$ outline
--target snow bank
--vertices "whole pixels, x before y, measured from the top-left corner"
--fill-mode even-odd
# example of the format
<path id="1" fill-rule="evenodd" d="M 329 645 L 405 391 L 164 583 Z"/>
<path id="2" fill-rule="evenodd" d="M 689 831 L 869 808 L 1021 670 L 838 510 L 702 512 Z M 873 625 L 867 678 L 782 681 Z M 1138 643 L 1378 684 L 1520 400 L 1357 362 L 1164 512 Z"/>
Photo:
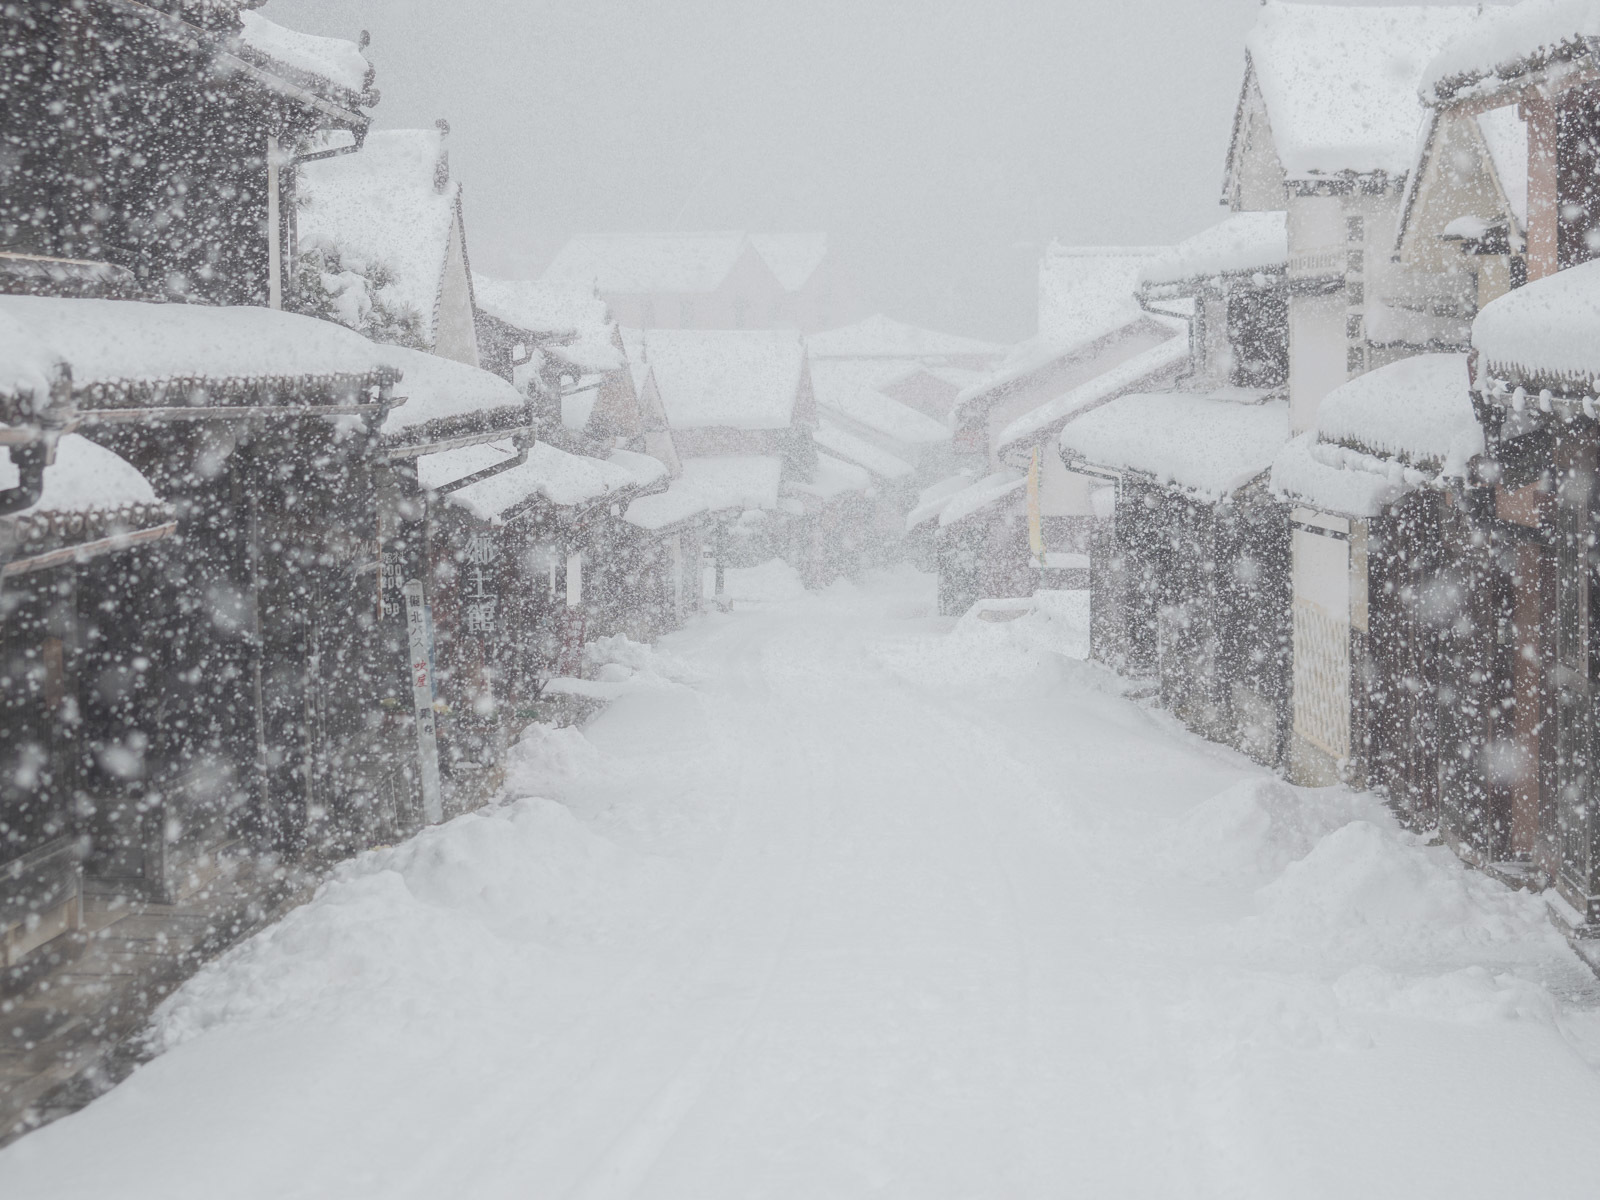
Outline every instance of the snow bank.
<path id="1" fill-rule="evenodd" d="M 240 45 L 280 65 L 320 78 L 341 89 L 358 94 L 364 92 L 370 66 L 357 44 L 346 40 L 307 34 L 280 26 L 251 10 L 239 13 L 242 26 L 239 38 Z"/>
<path id="2" fill-rule="evenodd" d="M 1293 862 L 1305 857 L 1323 838 L 1361 814 L 1373 812 L 1374 805 L 1342 789 L 1299 789 L 1273 777 L 1251 777 L 1219 792 L 1167 826 L 1160 837 L 1160 850 L 1172 870 L 1202 880 L 1271 878 L 1279 875 Z"/>
<path id="3" fill-rule="evenodd" d="M 506 423 L 527 424 L 531 419 L 526 398 L 511 384 L 493 373 L 435 355 L 397 346 L 383 345 L 376 347 L 380 360 L 404 373 L 395 388 L 395 397 L 405 401 L 389 411 L 380 432 L 391 440 L 421 429 L 429 423 L 496 414 Z"/>
<path id="4" fill-rule="evenodd" d="M 1479 92 L 1492 93 L 1498 84 L 1521 76 L 1547 63 L 1587 52 L 1589 39 L 1600 37 L 1600 5 L 1591 0 L 1524 0 L 1512 7 L 1491 10 L 1484 19 L 1449 41 L 1427 65 L 1422 80 L 1423 94 L 1436 102 L 1461 99 Z"/>
<path id="5" fill-rule="evenodd" d="M 1484 451 L 1484 436 L 1471 405 L 1467 355 L 1435 354 L 1410 357 L 1365 373 L 1331 391 L 1318 409 L 1317 424 L 1322 440 L 1354 445 L 1373 453 L 1396 456 L 1409 465 L 1456 477 L 1464 475 L 1468 461 Z"/>
<path id="6" fill-rule="evenodd" d="M 255 306 L 229 307 L 0 295 L 0 321 L 8 341 L 38 347 L 21 360 L 27 378 L 35 379 L 52 352 L 71 367 L 75 388 L 115 382 L 157 383 L 212 378 L 234 380 L 287 380 L 306 376 L 367 375 L 383 365 L 376 347 L 363 337 L 331 322 Z"/>
<path id="7" fill-rule="evenodd" d="M 897 677 L 940 694 L 991 696 L 1009 688 L 1021 688 L 1025 695 L 1060 685 L 1064 663 L 1085 660 L 1088 654 L 1089 601 L 1087 592 L 1041 591 L 1031 598 L 980 602 L 962 616 L 948 632 L 932 636 L 915 636 L 881 641 L 870 648 L 874 660 Z"/>
<path id="8" fill-rule="evenodd" d="M 1482 372 L 1509 380 L 1548 377 L 1582 388 L 1600 380 L 1600 260 L 1575 266 L 1516 289 L 1488 304 L 1473 322 L 1472 344 L 1480 355 Z"/>
<path id="9" fill-rule="evenodd" d="M 77 434 L 68 434 L 59 439 L 56 450 L 56 461 L 45 468 L 40 498 L 31 506 L 15 515 L 24 516 L 54 512 L 67 513 L 116 509 L 126 505 L 156 504 L 158 499 L 150 483 L 134 466 L 118 455 Z M 0 446 L 0 492 L 18 486 L 20 475 L 11 458 L 9 448 Z"/>
<path id="10" fill-rule="evenodd" d="M 1245 43 L 1268 113 L 1274 145 L 1291 181 L 1348 172 L 1404 176 L 1413 165 L 1417 132 L 1425 114 L 1417 89 L 1430 62 L 1451 39 L 1471 29 L 1479 17 L 1472 9 L 1443 7 L 1364 7 L 1267 2 Z"/>
<path id="11" fill-rule="evenodd" d="M 1173 337 L 1120 363 L 1099 375 L 1019 417 L 1003 429 L 997 442 L 1001 450 L 1029 439 L 1049 435 L 1055 427 L 1081 413 L 1131 391 L 1169 381 L 1190 358 L 1188 327 L 1183 321 L 1164 319 L 1171 327 Z"/>
<path id="12" fill-rule="evenodd" d="M 1288 402 L 1249 403 L 1199 394 L 1168 393 L 1125 395 L 1066 424 L 1059 439 L 1061 449 L 1089 465 L 1117 471 L 1135 470 L 1209 501 L 1220 500 L 1266 471 L 1288 438 Z"/>
<path id="13" fill-rule="evenodd" d="M 1223 275 L 1285 269 L 1288 257 L 1286 212 L 1238 212 L 1217 224 L 1156 255 L 1144 264 L 1138 281 L 1146 286 L 1173 284 Z"/>
<path id="14" fill-rule="evenodd" d="M 630 361 L 648 365 L 655 377 L 671 429 L 719 427 L 742 429 L 783 429 L 791 424 L 805 366 L 805 348 L 799 334 L 789 331 L 626 330 L 624 339 Z"/>

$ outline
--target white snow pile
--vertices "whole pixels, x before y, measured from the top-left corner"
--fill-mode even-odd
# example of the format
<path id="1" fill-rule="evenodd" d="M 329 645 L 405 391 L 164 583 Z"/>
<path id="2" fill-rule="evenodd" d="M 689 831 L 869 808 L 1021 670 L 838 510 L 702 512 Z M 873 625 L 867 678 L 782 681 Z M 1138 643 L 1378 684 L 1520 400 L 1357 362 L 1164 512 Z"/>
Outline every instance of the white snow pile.
<path id="1" fill-rule="evenodd" d="M 554 949 L 629 943 L 660 927 L 684 891 L 682 867 L 669 860 L 639 854 L 597 834 L 553 799 L 518 798 L 426 830 L 397 848 L 371 851 L 340 868 L 311 902 L 207 966 L 156 1012 L 151 1041 L 166 1051 L 219 1026 L 246 1027 L 288 1021 L 369 1027 L 490 1015 L 510 996 L 534 991 Z M 511 762 L 513 791 L 520 775 L 569 780 L 597 769 L 574 731 L 563 737 L 544 731 Z"/>
<path id="2" fill-rule="evenodd" d="M 1228 788 L 1168 824 L 1158 842 L 1169 871 L 1220 889 L 1250 885 L 1247 909 L 1214 930 L 1217 955 L 1238 958 L 1246 974 L 1236 980 L 1233 1003 L 1214 995 L 1191 1015 L 1211 1025 L 1221 1018 L 1236 1033 L 1248 1025 L 1254 1038 L 1292 1013 L 1290 1040 L 1350 1037 L 1349 1013 L 1394 1012 L 1445 1020 L 1554 1019 L 1559 1006 L 1549 990 L 1553 962 L 1569 973 L 1562 986 L 1583 986 L 1582 970 L 1548 920 L 1540 897 L 1514 890 L 1466 866 L 1446 849 L 1403 831 L 1375 797 L 1338 788 L 1302 790 L 1270 778 L 1250 778 Z"/>
<path id="3" fill-rule="evenodd" d="M 1225 275 L 1284 270 L 1288 257 L 1286 213 L 1282 211 L 1238 212 L 1215 225 L 1162 252 L 1146 262 L 1139 276 L 1140 283 L 1148 286 L 1173 284 Z"/>
<path id="4" fill-rule="evenodd" d="M 1380 367 L 1335 388 L 1323 401 L 1317 413 L 1318 432 L 1323 440 L 1357 446 L 1374 454 L 1393 455 L 1411 466 L 1455 477 L 1463 476 L 1469 459 L 1484 452 L 1484 437 L 1472 407 L 1466 354 L 1430 354 L 1414 356 Z"/>
<path id="5" fill-rule="evenodd" d="M 1590 386 L 1600 377 L 1600 260 L 1581 264 L 1528 284 L 1493 301 L 1480 312 L 1473 325 L 1472 342 L 1481 359 L 1483 374 L 1513 379 L 1537 375 L 1560 379 L 1580 388 Z"/>
<path id="6" fill-rule="evenodd" d="M 805 346 L 799 334 L 792 331 L 626 330 L 624 340 L 629 360 L 651 367 L 671 429 L 719 427 L 749 430 L 787 428 L 792 422 L 805 370 Z"/>
<path id="7" fill-rule="evenodd" d="M 312 35 L 283 27 L 251 11 L 240 12 L 242 28 L 238 39 L 241 45 L 282 66 L 317 77 L 347 91 L 360 94 L 364 91 L 370 66 L 357 44 L 348 40 Z"/>
<path id="8" fill-rule="evenodd" d="M 1400 6 L 1366 7 L 1272 2 L 1266 3 L 1246 43 L 1255 77 L 1266 105 L 1273 141 L 1288 178 L 1295 180 L 1353 172 L 1402 176 L 1412 167 L 1417 131 L 1425 114 L 1417 89 L 1429 63 L 1449 41 L 1467 31 L 1481 18 L 1472 8 Z"/>
<path id="9" fill-rule="evenodd" d="M 404 373 L 395 388 L 395 397 L 405 401 L 389 411 L 381 432 L 391 438 L 415 431 L 432 422 L 501 413 L 507 419 L 526 424 L 527 400 L 514 386 L 493 373 L 434 355 L 398 346 L 384 345 L 377 347 L 380 359 Z"/>
<path id="10" fill-rule="evenodd" d="M 75 386 L 126 381 L 154 383 L 211 378 L 238 380 L 369 374 L 382 364 L 375 345 L 348 329 L 309 317 L 253 306 L 230 307 L 0 295 L 0 319 L 9 339 L 27 339 L 49 351 L 35 351 L 23 360 L 30 381 L 49 366 L 51 354 L 70 365 Z"/>
<path id="11" fill-rule="evenodd" d="M 882 640 L 870 647 L 874 660 L 894 675 L 914 685 L 948 695 L 997 696 L 1019 688 L 1022 695 L 1036 694 L 1059 685 L 1067 665 L 1087 660 L 1089 645 L 1089 599 L 1087 591 L 1043 591 L 1026 598 L 979 601 L 945 633 Z"/>
<path id="12" fill-rule="evenodd" d="M 774 558 L 764 563 L 747 568 L 726 568 L 724 574 L 724 600 L 737 603 L 740 608 L 781 604 L 803 599 L 807 594 L 807 590 L 797 570 L 780 558 Z M 711 581 L 715 572 L 709 567 L 704 574 L 707 582 L 706 595 L 712 595 Z"/>
<path id="13" fill-rule="evenodd" d="M 1586 53 L 1590 39 L 1600 37 L 1600 5 L 1591 0 L 1524 0 L 1514 6 L 1493 11 L 1483 20 L 1445 45 L 1424 70 L 1423 93 L 1436 101 L 1460 99 L 1475 93 L 1492 93 L 1500 83 L 1525 75 L 1531 70 L 1569 55 Z"/>
<path id="14" fill-rule="evenodd" d="M 1205 500 L 1218 501 L 1265 472 L 1289 436 L 1287 401 L 1250 403 L 1200 394 L 1167 393 L 1125 395 L 1066 424 L 1059 439 L 1061 449 L 1087 464 L 1116 471 L 1134 470 Z"/>

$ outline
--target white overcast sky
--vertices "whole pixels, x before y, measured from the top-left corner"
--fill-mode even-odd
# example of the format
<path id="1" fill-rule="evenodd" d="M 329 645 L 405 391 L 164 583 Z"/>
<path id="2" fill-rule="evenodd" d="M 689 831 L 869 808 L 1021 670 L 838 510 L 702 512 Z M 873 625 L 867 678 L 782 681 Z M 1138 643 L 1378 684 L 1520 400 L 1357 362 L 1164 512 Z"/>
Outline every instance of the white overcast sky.
<path id="1" fill-rule="evenodd" d="M 1223 161 L 1243 65 L 1242 42 L 1257 0 L 449 0 L 271 0 L 263 14 L 304 31 L 352 37 L 368 28 L 383 101 L 375 113 L 379 127 L 426 125 L 442 115 L 452 123 L 452 163 L 465 183 L 469 245 L 476 270 L 534 278 L 566 236 L 579 231 L 730 228 L 823 230 L 873 306 L 921 324 L 1010 340 L 1033 332 L 1035 263 L 1050 237 L 1095 244 L 1169 242 L 1217 220 Z"/>

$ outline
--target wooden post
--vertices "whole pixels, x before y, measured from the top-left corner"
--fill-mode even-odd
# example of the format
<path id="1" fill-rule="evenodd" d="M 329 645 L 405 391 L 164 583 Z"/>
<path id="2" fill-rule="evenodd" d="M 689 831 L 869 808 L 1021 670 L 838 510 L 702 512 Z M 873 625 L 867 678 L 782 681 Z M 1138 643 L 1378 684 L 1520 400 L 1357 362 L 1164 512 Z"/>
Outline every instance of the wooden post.
<path id="1" fill-rule="evenodd" d="M 442 800 L 436 736 L 432 671 L 432 654 L 429 642 L 422 583 L 414 578 L 404 585 L 412 682 L 422 793 L 424 822 L 437 823 L 443 819 Z"/>
<path id="2" fill-rule="evenodd" d="M 268 307 L 277 310 L 282 308 L 283 290 L 282 265 L 282 236 L 281 221 L 279 142 L 275 134 L 267 137 L 266 157 L 267 167 L 267 228 L 269 257 L 268 270 Z"/>
<path id="3" fill-rule="evenodd" d="M 1558 265 L 1559 202 L 1557 161 L 1558 147 L 1557 111 L 1553 104 L 1539 93 L 1529 93 L 1522 102 L 1522 113 L 1526 122 L 1528 138 L 1528 223 L 1526 257 L 1526 277 L 1529 282 L 1557 273 Z"/>

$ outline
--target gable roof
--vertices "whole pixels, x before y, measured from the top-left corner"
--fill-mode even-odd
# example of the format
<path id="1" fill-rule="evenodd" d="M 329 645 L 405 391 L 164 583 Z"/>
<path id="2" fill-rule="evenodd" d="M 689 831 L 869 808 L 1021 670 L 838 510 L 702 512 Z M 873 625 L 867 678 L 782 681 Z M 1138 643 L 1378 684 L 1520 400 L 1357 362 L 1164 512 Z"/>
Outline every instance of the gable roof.
<path id="1" fill-rule="evenodd" d="M 1402 176 L 1410 169 L 1424 109 L 1417 89 L 1431 61 L 1446 44 L 1483 18 L 1475 8 L 1408 6 L 1380 7 L 1298 4 L 1267 0 L 1246 41 L 1249 70 L 1264 100 L 1279 158 L 1290 181 L 1304 181 L 1344 174 Z"/>
<path id="2" fill-rule="evenodd" d="M 306 163 L 300 168 L 299 190 L 305 201 L 297 214 L 302 245 L 338 252 L 342 266 L 369 278 L 386 273 L 387 282 L 375 290 L 390 306 L 420 317 L 424 339 L 431 345 L 435 339 L 439 303 L 453 226 L 459 217 L 459 184 L 437 187 L 444 135 L 438 130 L 383 130 L 369 134 L 360 152 Z"/>
<path id="3" fill-rule="evenodd" d="M 543 281 L 503 281 L 473 273 L 473 294 L 479 310 L 513 327 L 556 344 L 552 349 L 561 359 L 582 370 L 605 371 L 621 369 L 623 354 L 615 344 L 616 328 L 606 303 L 581 286 Z"/>
<path id="4" fill-rule="evenodd" d="M 1039 266 L 1038 339 L 1051 344 L 1079 343 L 1103 335 L 1143 315 L 1135 295 L 1141 271 L 1164 247 L 1071 246 L 1054 241 L 1047 249 Z"/>
<path id="5" fill-rule="evenodd" d="M 880 313 L 846 326 L 811 335 L 807 342 L 813 358 L 871 358 L 908 359 L 918 361 L 951 357 L 986 357 L 998 360 L 1009 352 L 1009 346 L 968 337 L 929 330 L 890 318 Z"/>
<path id="6" fill-rule="evenodd" d="M 739 231 L 580 234 L 568 240 L 543 273 L 543 281 L 576 285 L 614 294 L 709 293 L 719 288 L 747 252 L 755 254 L 784 290 L 795 291 L 803 287 L 828 253 L 826 234 L 749 234 Z"/>
<path id="7" fill-rule="evenodd" d="M 792 424 L 806 368 L 805 345 L 796 331 L 629 330 L 622 335 L 631 362 L 647 365 L 655 382 L 671 429 L 717 428 L 782 429 Z"/>
<path id="8" fill-rule="evenodd" d="M 828 241 L 826 233 L 749 233 L 749 241 L 785 290 L 793 292 L 802 289 L 828 255 Z"/>
<path id="9" fill-rule="evenodd" d="M 1523 77 L 1553 64 L 1591 57 L 1600 34 L 1600 4 L 1592 0 L 1525 0 L 1513 7 L 1497 9 L 1443 46 L 1426 67 L 1422 81 L 1423 97 L 1438 105 L 1494 93 L 1504 86 L 1525 83 Z"/>
<path id="10" fill-rule="evenodd" d="M 237 38 L 240 45 L 274 64 L 359 97 L 366 91 L 374 71 L 356 43 L 347 40 L 307 34 L 281 26 L 251 10 L 239 13 L 241 28 Z"/>

